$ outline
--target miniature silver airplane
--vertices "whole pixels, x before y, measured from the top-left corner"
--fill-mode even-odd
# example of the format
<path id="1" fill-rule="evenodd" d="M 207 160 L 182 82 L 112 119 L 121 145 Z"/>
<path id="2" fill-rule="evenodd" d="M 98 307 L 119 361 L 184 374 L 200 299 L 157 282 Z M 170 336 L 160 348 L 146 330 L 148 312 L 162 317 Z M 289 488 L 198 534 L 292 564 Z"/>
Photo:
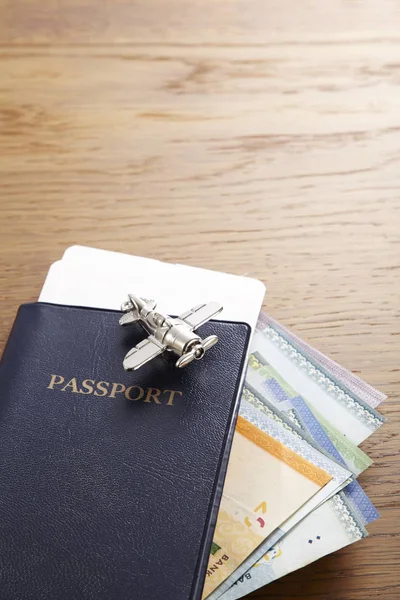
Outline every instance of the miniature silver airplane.
<path id="1" fill-rule="evenodd" d="M 170 351 L 179 356 L 175 366 L 181 368 L 195 360 L 201 359 L 207 350 L 217 343 L 218 339 L 217 335 L 211 335 L 203 340 L 193 331 L 222 311 L 223 307 L 219 303 L 213 302 L 200 305 L 188 311 L 176 318 L 172 318 L 156 311 L 156 302 L 129 294 L 128 301 L 121 305 L 121 310 L 125 313 L 119 320 L 120 325 L 125 326 L 138 321 L 150 336 L 138 344 L 127 353 L 123 362 L 124 369 L 128 371 L 137 369 L 163 352 Z"/>

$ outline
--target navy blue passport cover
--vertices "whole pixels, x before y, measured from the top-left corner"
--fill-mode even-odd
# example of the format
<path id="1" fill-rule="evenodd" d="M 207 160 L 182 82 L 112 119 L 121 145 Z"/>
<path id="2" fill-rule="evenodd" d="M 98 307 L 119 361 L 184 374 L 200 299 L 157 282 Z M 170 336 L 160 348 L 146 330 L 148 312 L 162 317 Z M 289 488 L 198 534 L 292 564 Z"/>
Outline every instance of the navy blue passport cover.
<path id="1" fill-rule="evenodd" d="M 159 357 L 133 373 L 125 373 L 121 364 L 126 351 L 145 337 L 139 325 L 124 330 L 118 326 L 118 312 L 35 303 L 20 308 L 0 365 L 0 600 L 196 600 L 200 599 L 235 423 L 250 331 L 246 324 L 212 321 L 199 330 L 201 335 L 217 334 L 220 342 L 200 361 L 180 370 Z"/>

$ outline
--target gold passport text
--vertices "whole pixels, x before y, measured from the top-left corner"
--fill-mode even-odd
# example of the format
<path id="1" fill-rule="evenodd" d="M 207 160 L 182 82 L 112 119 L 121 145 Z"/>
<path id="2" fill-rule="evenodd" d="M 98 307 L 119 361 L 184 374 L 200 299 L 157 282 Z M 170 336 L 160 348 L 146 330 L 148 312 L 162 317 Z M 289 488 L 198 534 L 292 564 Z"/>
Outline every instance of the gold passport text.
<path id="1" fill-rule="evenodd" d="M 75 377 L 68 379 L 61 375 L 56 374 L 52 374 L 49 384 L 46 388 L 52 390 L 57 389 L 63 392 L 69 392 L 87 395 L 92 395 L 101 397 L 116 398 L 118 394 L 123 394 L 127 400 L 134 401 L 141 401 L 148 403 L 162 404 L 172 407 L 176 396 L 183 396 L 181 391 L 167 389 L 163 390 L 153 387 L 144 388 L 138 385 L 134 385 L 127 387 L 123 384 L 104 381 L 96 381 L 92 379 L 86 379 L 82 381 Z"/>

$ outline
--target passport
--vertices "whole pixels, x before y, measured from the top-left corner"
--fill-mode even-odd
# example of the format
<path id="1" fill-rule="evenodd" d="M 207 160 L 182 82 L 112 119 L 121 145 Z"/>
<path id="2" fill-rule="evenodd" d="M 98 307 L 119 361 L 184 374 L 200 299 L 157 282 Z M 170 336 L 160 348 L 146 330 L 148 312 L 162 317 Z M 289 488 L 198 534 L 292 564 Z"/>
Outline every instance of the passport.
<path id="1" fill-rule="evenodd" d="M 21 305 L 0 364 L 0 564 L 1 600 L 198 600 L 201 596 L 236 420 L 250 333 L 248 324 L 212 320 L 199 329 L 200 335 L 218 334 L 219 342 L 202 361 L 178 370 L 160 356 L 132 374 L 124 371 L 121 363 L 128 350 L 144 338 L 140 326 L 124 330 L 119 327 L 117 311 L 36 303 Z"/>

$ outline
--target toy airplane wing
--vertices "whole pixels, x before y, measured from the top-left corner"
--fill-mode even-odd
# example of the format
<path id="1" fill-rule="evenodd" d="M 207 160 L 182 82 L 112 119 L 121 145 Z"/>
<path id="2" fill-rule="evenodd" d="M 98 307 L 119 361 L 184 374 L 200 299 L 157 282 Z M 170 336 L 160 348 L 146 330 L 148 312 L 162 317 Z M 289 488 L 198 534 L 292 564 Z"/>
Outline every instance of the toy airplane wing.
<path id="1" fill-rule="evenodd" d="M 124 359 L 123 364 L 125 370 L 129 371 L 137 369 L 160 354 L 165 350 L 165 346 L 159 343 L 151 334 L 149 337 L 138 344 L 127 353 Z"/>
<path id="2" fill-rule="evenodd" d="M 223 308 L 219 303 L 215 302 L 209 302 L 211 303 L 203 304 L 193 308 L 178 317 L 183 321 L 190 327 L 192 331 L 196 329 L 209 320 L 213 317 L 221 312 Z"/>
<path id="3" fill-rule="evenodd" d="M 136 322 L 140 320 L 140 318 L 137 313 L 136 313 L 132 310 L 130 311 L 125 313 L 119 320 L 119 324 L 123 326 Z"/>

